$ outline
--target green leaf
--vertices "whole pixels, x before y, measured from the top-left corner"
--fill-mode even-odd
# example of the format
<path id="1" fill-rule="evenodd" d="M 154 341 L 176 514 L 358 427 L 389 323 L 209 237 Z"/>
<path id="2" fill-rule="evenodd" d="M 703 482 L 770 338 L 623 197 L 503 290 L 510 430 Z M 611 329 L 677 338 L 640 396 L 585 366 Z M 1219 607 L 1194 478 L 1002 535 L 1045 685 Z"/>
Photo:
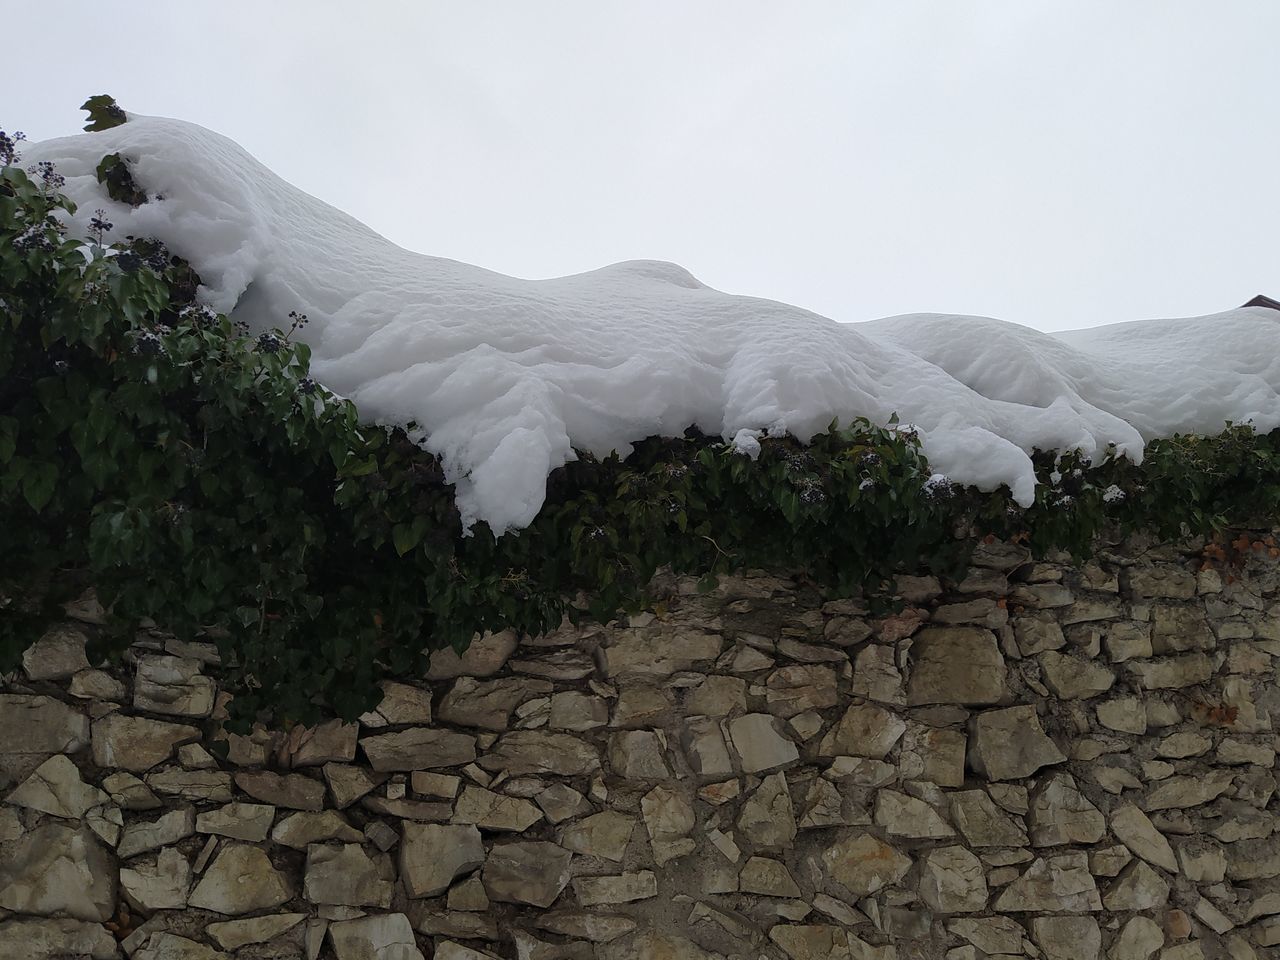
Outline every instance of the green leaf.
<path id="1" fill-rule="evenodd" d="M 39 513 L 47 506 L 53 496 L 58 474 L 56 464 L 37 461 L 28 464 L 23 480 L 23 495 L 32 509 Z"/>
<path id="2" fill-rule="evenodd" d="M 79 108 L 88 113 L 88 121 L 83 130 L 91 132 L 106 130 L 124 123 L 127 119 L 125 112 L 119 107 L 113 97 L 105 94 L 91 97 Z"/>

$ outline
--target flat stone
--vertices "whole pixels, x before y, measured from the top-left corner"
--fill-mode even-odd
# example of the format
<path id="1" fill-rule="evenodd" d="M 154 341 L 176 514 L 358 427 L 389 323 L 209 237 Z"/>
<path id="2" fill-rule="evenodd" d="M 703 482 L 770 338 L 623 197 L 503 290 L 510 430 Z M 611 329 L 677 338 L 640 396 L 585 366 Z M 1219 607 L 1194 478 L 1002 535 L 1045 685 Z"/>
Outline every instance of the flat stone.
<path id="1" fill-rule="evenodd" d="M 1184 731 L 1162 738 L 1156 745 L 1156 754 L 1161 757 L 1180 759 L 1205 754 L 1213 745 L 1213 739 L 1203 734 L 1190 731 Z"/>
<path id="2" fill-rule="evenodd" d="M 80 628 L 70 625 L 54 625 L 23 653 L 22 661 L 23 669 L 31 681 L 47 681 L 64 679 L 90 667 L 85 651 L 87 636 Z"/>
<path id="3" fill-rule="evenodd" d="M 61 823 L 50 822 L 29 831 L 15 841 L 0 864 L 0 908 L 19 913 L 43 916 L 64 915 L 79 920 L 103 922 L 115 915 L 117 872 L 111 855 L 88 829 L 77 829 Z"/>
<path id="4" fill-rule="evenodd" d="M 671 693 L 666 689 L 649 682 L 637 681 L 622 686 L 618 693 L 609 727 L 627 729 L 650 727 L 664 723 L 675 707 Z"/>
<path id="5" fill-rule="evenodd" d="M 271 832 L 273 842 L 304 851 L 312 844 L 333 841 L 345 843 L 361 843 L 365 836 L 337 812 L 330 809 L 318 812 L 299 812 L 283 817 Z"/>
<path id="6" fill-rule="evenodd" d="M 993 910 L 1003 912 L 1038 912 L 1083 913 L 1101 910 L 1102 904 L 1093 877 L 1089 870 L 1087 855 L 1082 852 L 1071 852 L 1047 858 L 1038 858 L 994 899 Z"/>
<path id="7" fill-rule="evenodd" d="M 252 771 L 239 771 L 233 776 L 237 787 L 256 800 L 279 807 L 301 810 L 319 811 L 324 808 L 325 786 L 318 781 L 300 774 L 278 774 L 268 771 Z"/>
<path id="8" fill-rule="evenodd" d="M 478 764 L 487 771 L 504 771 L 508 776 L 545 775 L 568 776 L 586 776 L 600 770 L 600 759 L 595 746 L 570 734 L 537 730 L 512 731 L 502 736 L 492 750 L 479 759 Z"/>
<path id="9" fill-rule="evenodd" d="M 456 877 L 470 872 L 485 863 L 485 849 L 478 829 L 473 825 L 424 824 L 405 822 L 402 826 L 403 837 L 399 857 L 401 875 L 407 896 L 415 898 L 436 896 L 446 891 Z"/>
<path id="10" fill-rule="evenodd" d="M 455 937 L 495 941 L 503 938 L 496 920 L 492 915 L 456 910 L 417 910 L 414 917 L 414 928 L 419 932 L 435 937 Z M 477 884 L 481 881 L 477 878 L 473 878 Z"/>
<path id="11" fill-rule="evenodd" d="M 374 771 L 382 772 L 424 770 L 466 764 L 476 759 L 475 737 L 439 728 L 417 727 L 402 731 L 362 738 L 360 744 Z"/>
<path id="12" fill-rule="evenodd" d="M 369 855 L 359 843 L 339 844 L 314 843 L 307 847 L 304 886 L 305 897 L 313 903 L 358 907 L 362 906 L 388 908 L 391 902 L 395 872 L 390 860 L 385 854 Z"/>
<path id="13" fill-rule="evenodd" d="M 877 794 L 874 813 L 875 823 L 891 836 L 900 836 L 915 839 L 930 839 L 954 837 L 954 831 L 932 806 L 924 801 L 896 791 L 881 789 Z"/>
<path id="14" fill-rule="evenodd" d="M 170 759 L 178 745 L 199 740 L 201 733 L 198 727 L 112 713 L 94 722 L 92 728 L 92 751 L 95 764 L 100 767 L 142 773 Z"/>
<path id="15" fill-rule="evenodd" d="M 526 904 L 546 909 L 552 905 L 569 882 L 572 853 L 554 843 L 534 841 L 502 844 L 495 844 L 490 850 L 481 875 L 487 895 L 494 901 Z"/>
<path id="16" fill-rule="evenodd" d="M 654 855 L 655 862 L 660 866 L 671 860 L 691 853 L 697 844 L 690 836 L 696 824 L 696 820 L 693 808 L 680 794 L 666 787 L 659 786 L 654 788 L 641 799 L 641 811 Z"/>
<path id="17" fill-rule="evenodd" d="M 658 885 L 654 872 L 648 870 L 616 876 L 578 877 L 571 882 L 579 905 L 585 907 L 619 904 L 653 898 L 658 895 Z"/>
<path id="18" fill-rule="evenodd" d="M 775 897 L 798 898 L 802 896 L 802 892 L 784 863 L 777 860 L 760 857 L 751 857 L 744 866 L 739 876 L 739 890 L 744 893 Z"/>
<path id="19" fill-rule="evenodd" d="M 1063 772 L 1044 777 L 1032 794 L 1027 820 L 1032 844 L 1039 847 L 1069 844 L 1091 844 L 1100 840 L 1106 831 L 1106 821 L 1101 812 L 1080 791 L 1071 777 Z"/>
<path id="20" fill-rule="evenodd" d="M 1151 638 L 1151 627 L 1149 623 L 1130 621 L 1121 621 L 1107 624 L 1103 628 L 1103 646 L 1112 662 L 1119 662 L 1150 657 L 1153 653 Z"/>
<path id="21" fill-rule="evenodd" d="M 609 769 L 616 775 L 631 780 L 666 780 L 671 778 L 671 771 L 666 760 L 663 738 L 656 730 L 625 730 L 612 734 L 609 739 L 608 752 Z"/>
<path id="22" fill-rule="evenodd" d="M 488 677 L 500 671 L 518 645 L 518 639 L 514 630 L 507 630 L 497 633 L 487 633 L 474 637 L 463 654 L 459 655 L 451 648 L 440 649 L 431 654 L 427 678 L 431 680 L 451 679 L 459 676 Z"/>
<path id="23" fill-rule="evenodd" d="M 191 894 L 188 903 L 192 908 L 209 910 L 226 915 L 237 915 L 275 908 L 292 897 L 286 876 L 274 867 L 264 851 L 258 847 L 239 843 L 231 843 L 224 845 Z"/>
<path id="24" fill-rule="evenodd" d="M 195 833 L 195 811 L 188 807 L 167 812 L 152 822 L 136 821 L 129 823 L 124 829 L 117 848 L 118 857 L 126 858 L 176 843 Z"/>
<path id="25" fill-rule="evenodd" d="M 450 800 L 456 797 L 461 783 L 461 778 L 457 776 L 426 771 L 416 771 L 411 774 L 410 779 L 411 788 L 413 792 L 420 795 Z"/>
<path id="26" fill-rule="evenodd" d="M 676 934 L 660 933 L 653 930 L 646 930 L 626 939 L 611 943 L 597 951 L 598 960 L 721 960 L 721 955 L 705 951 L 689 940 Z"/>
<path id="27" fill-rule="evenodd" d="M 446 940 L 439 943 L 433 956 L 435 960 L 499 960 L 494 955 L 469 948 L 455 942 Z"/>
<path id="28" fill-rule="evenodd" d="M 163 931 L 159 931 L 150 934 L 145 946 L 135 952 L 131 960 L 231 960 L 230 956 L 190 939 Z"/>
<path id="29" fill-rule="evenodd" d="M 846 810 L 845 799 L 837 787 L 826 779 L 816 778 L 810 782 L 800 807 L 800 814 L 797 827 L 801 830 L 870 822 L 863 812 L 860 816 L 850 816 Z"/>
<path id="30" fill-rule="evenodd" d="M 841 719 L 822 739 L 818 753 L 820 757 L 843 756 L 858 756 L 882 759 L 890 752 L 906 731 L 907 725 L 898 715 L 871 703 L 851 705 L 844 713 Z"/>
<path id="31" fill-rule="evenodd" d="M 369 795 L 362 798 L 359 805 L 375 814 L 403 819 L 430 822 L 443 822 L 450 819 L 452 812 L 451 804 L 444 802 L 427 802 L 402 798 L 393 799 L 382 796 Z"/>
<path id="32" fill-rule="evenodd" d="M 516 950 L 516 960 L 595 960 L 595 951 L 591 944 L 582 942 L 550 943 L 539 940 L 527 932 L 513 929 L 511 933 Z"/>
<path id="33" fill-rule="evenodd" d="M 1226 871 L 1226 856 L 1221 846 L 1213 841 L 1202 837 L 1191 837 L 1179 841 L 1176 851 L 1178 867 L 1181 873 L 1194 883 L 1219 883 L 1224 880 Z M 1276 895 L 1276 913 L 1280 913 L 1280 890 Z M 1165 865 L 1148 857 L 1143 858 L 1160 866 Z M 1166 867 L 1172 872 L 1179 872 L 1172 868 Z"/>
<path id="34" fill-rule="evenodd" d="M 122 892 L 127 902 L 145 915 L 158 910 L 179 910 L 187 907 L 187 896 L 191 881 L 191 867 L 186 857 L 172 847 L 165 847 L 152 862 L 139 862 L 120 870 L 119 879 Z"/>
<path id="35" fill-rule="evenodd" d="M 931 910 L 941 913 L 971 913 L 986 909 L 988 890 L 982 863 L 970 852 L 960 845 L 932 849 L 921 861 L 919 891 L 921 898 Z"/>
<path id="36" fill-rule="evenodd" d="M 1040 724 L 1035 707 L 1027 705 L 982 712 L 975 718 L 970 743 L 970 763 L 975 770 L 990 780 L 1010 780 L 1028 777 L 1044 766 L 1065 762 L 1067 758 L 1044 732 Z"/>
<path id="37" fill-rule="evenodd" d="M 696 664 L 713 662 L 721 653 L 722 639 L 719 635 L 697 631 L 652 632 L 645 630 L 622 631 L 609 645 L 601 648 L 598 655 L 602 671 L 607 678 L 630 677 L 665 677 L 677 672 L 692 669 Z"/>
<path id="38" fill-rule="evenodd" d="M 79 671 L 71 679 L 66 690 L 70 696 L 81 699 L 123 702 L 127 695 L 127 689 L 124 683 L 103 670 L 91 668 Z"/>
<path id="39" fill-rule="evenodd" d="M 549 696 L 554 686 L 548 681 L 514 677 L 482 681 L 469 677 L 459 677 L 440 703 L 439 719 L 452 724 L 499 731 L 504 731 L 508 728 L 512 711 L 521 704 L 536 696 Z"/>
<path id="40" fill-rule="evenodd" d="M 812 664 L 793 664 L 773 671 L 766 680 L 766 695 L 769 712 L 776 716 L 788 718 L 810 710 L 817 710 L 836 705 L 839 701 L 836 672 L 830 667 Z"/>
<path id="41" fill-rule="evenodd" d="M 574 852 L 589 856 L 601 857 L 616 862 L 622 861 L 636 823 L 634 818 L 614 810 L 607 810 L 564 827 L 559 838 L 560 845 Z"/>
<path id="42" fill-rule="evenodd" d="M 295 727 L 290 738 L 292 742 L 292 767 L 317 766 L 331 762 L 347 762 L 355 758 L 359 727 L 357 723 L 345 723 L 335 719 L 310 728 Z"/>
<path id="43" fill-rule="evenodd" d="M 1097 705 L 1096 716 L 1101 725 L 1114 731 L 1136 735 L 1146 734 L 1148 723 L 1144 702 L 1136 697 L 1124 697 L 1106 701 Z"/>
<path id="44" fill-rule="evenodd" d="M 119 950 L 115 940 L 101 923 L 94 923 L 68 918 L 52 919 L 14 918 L 0 922 L 0 956 L 24 960 L 62 960 L 69 956 L 94 960 L 118 960 Z"/>
<path id="45" fill-rule="evenodd" d="M 522 832 L 544 818 L 543 814 L 534 804 L 521 798 L 506 796 L 475 786 L 466 786 L 456 804 L 452 819 L 454 823 L 473 824 L 483 829 Z"/>
<path id="46" fill-rule="evenodd" d="M 799 758 L 799 751 L 795 744 L 781 733 L 776 719 L 769 714 L 754 713 L 744 715 L 729 721 L 729 730 L 733 745 L 741 761 L 743 771 L 747 773 L 759 773 L 773 770 L 791 763 Z"/>
<path id="47" fill-rule="evenodd" d="M 721 778 L 733 775 L 734 769 L 720 721 L 706 717 L 690 717 L 686 721 L 682 735 L 686 756 L 693 772 L 703 777 Z"/>
<path id="48" fill-rule="evenodd" d="M 344 809 L 374 789 L 387 779 L 386 775 L 372 772 L 362 767 L 333 763 L 328 763 L 323 766 L 322 771 L 335 805 L 339 809 Z"/>
<path id="49" fill-rule="evenodd" d="M 217 694 L 216 682 L 200 673 L 202 663 L 198 660 L 161 654 L 149 654 L 138 658 L 134 684 L 133 704 L 136 709 L 159 713 L 193 717 L 208 717 L 212 712 Z"/>
<path id="50" fill-rule="evenodd" d="M 102 786 L 110 796 L 112 802 L 122 809 L 131 810 L 145 810 L 156 809 L 163 805 L 144 782 L 132 774 L 121 771 L 109 775 L 103 779 Z"/>
<path id="51" fill-rule="evenodd" d="M 90 730 L 88 718 L 60 701 L 49 697 L 17 694 L 0 694 L 0 754 L 36 754 L 75 753 L 89 744 Z"/>
<path id="52" fill-rule="evenodd" d="M 858 897 L 870 896 L 885 887 L 895 884 L 903 878 L 912 865 L 912 860 L 894 847 L 869 833 L 852 833 L 827 847 L 822 854 L 822 862 L 828 875 L 852 894 Z"/>
<path id="53" fill-rule="evenodd" d="M 1204 683 L 1210 679 L 1214 672 L 1213 664 L 1207 656 L 1201 653 L 1193 653 L 1161 660 L 1128 662 L 1127 668 L 1136 683 L 1144 690 L 1177 689 Z"/>
<path id="54" fill-rule="evenodd" d="M 869 644 L 858 651 L 855 659 L 850 691 L 855 696 L 900 706 L 907 702 L 903 676 L 896 663 L 896 649 L 890 645 Z"/>
<path id="55" fill-rule="evenodd" d="M 566 936 L 579 938 L 596 943 L 609 943 L 636 930 L 636 922 L 629 917 L 605 913 L 598 910 L 583 911 L 562 909 L 542 914 L 534 922 L 539 929 Z M 560 960 L 553 953 L 552 960 Z M 592 952 L 591 957 L 597 956 Z"/>
<path id="56" fill-rule="evenodd" d="M 1178 862 L 1168 841 L 1157 829 L 1148 817 L 1136 806 L 1128 804 L 1112 811 L 1109 829 L 1134 855 L 1174 873 L 1178 872 Z"/>
<path id="57" fill-rule="evenodd" d="M 1023 926 L 1010 918 L 1004 917 L 970 918 L 949 919 L 946 924 L 947 931 L 962 938 L 985 954 L 1006 954 L 1022 956 L 1023 951 L 1023 942 L 1026 932 Z"/>
<path id="58" fill-rule="evenodd" d="M 377 728 L 389 725 L 419 725 L 432 723 L 431 692 L 405 683 L 393 681 L 384 681 L 380 684 L 383 696 L 377 709 L 360 716 L 360 724 L 370 728 Z"/>
<path id="59" fill-rule="evenodd" d="M 447 900 L 447 906 L 452 911 L 484 912 L 490 910 L 490 902 L 485 892 L 481 880 L 475 875 L 449 888 Z"/>
<path id="60" fill-rule="evenodd" d="M 424 960 L 409 920 L 403 913 L 388 913 L 330 923 L 328 934 L 337 960 Z"/>
<path id="61" fill-rule="evenodd" d="M 553 729 L 574 732 L 584 732 L 604 726 L 609 722 L 609 711 L 608 702 L 601 697 L 576 691 L 563 691 L 552 696 L 548 725 Z"/>
<path id="62" fill-rule="evenodd" d="M 66 819 L 80 819 L 93 807 L 106 803 L 109 798 L 103 791 L 83 781 L 75 764 L 64 755 L 58 754 L 51 757 L 42 764 L 22 783 L 5 798 L 6 803 Z"/>
<path id="63" fill-rule="evenodd" d="M 908 685 L 908 704 L 913 705 L 948 703 L 968 705 L 985 705 L 997 703 L 1004 695 L 1007 670 L 994 634 L 989 630 L 972 627 L 925 627 L 914 636 L 911 651 L 913 665 Z"/>
<path id="64" fill-rule="evenodd" d="M 1061 699 L 1086 699 L 1098 696 L 1111 688 L 1117 678 L 1110 668 L 1094 661 L 1050 651 L 1039 656 L 1045 683 L 1054 694 Z"/>
<path id="65" fill-rule="evenodd" d="M 1144 861 L 1135 859 L 1112 884 L 1103 897 L 1102 903 L 1107 910 L 1115 912 L 1152 910 L 1167 903 L 1170 889 L 1169 885 Z"/>
<path id="66" fill-rule="evenodd" d="M 1214 769 L 1201 776 L 1174 776 L 1162 781 L 1147 793 L 1142 802 L 1142 808 L 1149 812 L 1172 809 L 1181 809 L 1199 806 L 1210 802 L 1228 791 L 1236 776 L 1230 769 Z"/>
<path id="67" fill-rule="evenodd" d="M 236 920 L 215 922 L 206 926 L 205 931 L 222 949 L 234 951 L 245 945 L 269 941 L 290 931 L 307 918 L 305 913 L 283 913 Z"/>
<path id="68" fill-rule="evenodd" d="M 1077 916 L 1062 916 L 1058 917 L 1035 917 L 1031 922 L 1032 939 L 1043 952 L 1044 960 L 1080 960 L 1084 958 L 1096 958 L 1101 956 L 1102 936 L 1098 923 L 1093 917 Z"/>
<path id="69" fill-rule="evenodd" d="M 797 824 L 786 778 L 781 772 L 766 777 L 742 806 L 737 822 L 739 830 L 753 843 L 762 848 L 785 848 L 794 841 L 797 831 Z"/>
<path id="70" fill-rule="evenodd" d="M 1046 651 L 1057 650 L 1066 645 L 1066 640 L 1060 625 L 1052 619 L 1041 619 L 1029 617 L 1018 617 L 1011 620 L 1019 651 L 1023 657 L 1029 657 Z"/>
<path id="71" fill-rule="evenodd" d="M 195 828 L 197 832 L 227 837 L 250 842 L 260 842 L 266 839 L 275 816 L 274 806 L 239 802 L 234 802 L 215 810 L 203 811 L 196 816 Z"/>
<path id="72" fill-rule="evenodd" d="M 550 822 L 557 823 L 591 813 L 594 809 L 588 800 L 578 791 L 562 783 L 553 783 L 535 795 L 534 800 Z"/>
<path id="73" fill-rule="evenodd" d="M 719 718 L 746 712 L 746 683 L 742 678 L 718 675 L 708 675 L 696 686 L 689 689 L 684 696 L 684 707 L 686 714 Z"/>
<path id="74" fill-rule="evenodd" d="M 928 726 L 914 722 L 909 722 L 901 743 L 898 766 L 904 779 L 916 779 L 928 781 L 941 787 L 956 788 L 964 785 L 964 766 L 967 742 L 966 736 L 962 731 Z"/>
<path id="75" fill-rule="evenodd" d="M 1165 936 L 1159 925 L 1149 918 L 1142 916 L 1135 916 L 1128 921 L 1111 945 L 1107 955 L 1109 960 L 1148 960 L 1165 944 Z"/>

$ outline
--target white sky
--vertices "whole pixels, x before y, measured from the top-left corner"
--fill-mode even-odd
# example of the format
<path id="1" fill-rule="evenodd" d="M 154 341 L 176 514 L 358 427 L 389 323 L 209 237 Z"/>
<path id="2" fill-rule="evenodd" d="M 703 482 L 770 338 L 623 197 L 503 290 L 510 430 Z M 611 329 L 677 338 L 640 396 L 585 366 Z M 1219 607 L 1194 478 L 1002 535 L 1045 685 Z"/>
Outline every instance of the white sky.
<path id="1" fill-rule="evenodd" d="M 221 2 L 10 4 L 4 13 L 7 84 L 0 96 L 0 126 L 40 139 L 80 130 L 78 106 L 89 94 L 110 93 L 129 111 L 188 119 L 230 135 L 291 182 L 350 213 L 404 246 L 527 277 L 556 276 L 635 257 L 674 260 L 717 289 L 788 301 L 845 321 L 927 310 L 988 315 L 1050 330 L 1147 317 L 1193 315 L 1233 307 L 1259 291 L 1280 297 L 1280 53 L 1280 3 L 1275 0 L 988 0 L 946 3 L 935 0 L 677 0 L 488 0 L 484 2 Z"/>

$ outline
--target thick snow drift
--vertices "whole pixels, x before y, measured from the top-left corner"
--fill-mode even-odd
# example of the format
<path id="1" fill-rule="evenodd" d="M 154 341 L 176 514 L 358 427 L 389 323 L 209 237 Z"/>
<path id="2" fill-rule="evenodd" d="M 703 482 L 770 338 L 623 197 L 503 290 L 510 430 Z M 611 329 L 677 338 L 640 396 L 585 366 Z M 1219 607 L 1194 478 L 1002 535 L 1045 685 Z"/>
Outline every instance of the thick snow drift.
<path id="1" fill-rule="evenodd" d="M 638 260 L 559 279 L 528 281 L 401 249 L 350 217 L 287 184 L 229 139 L 190 123 L 131 115 L 119 128 L 27 145 L 24 161 L 55 160 L 79 209 L 76 227 L 83 231 L 94 208 L 105 207 L 118 235 L 155 236 L 192 263 L 205 282 L 204 302 L 257 328 L 284 325 L 290 309 L 307 313 L 315 376 L 377 423 L 419 423 L 424 446 L 441 456 L 467 525 L 483 519 L 498 533 L 528 525 L 544 501 L 546 475 L 582 449 L 601 455 L 652 434 L 680 435 L 690 424 L 732 440 L 749 455 L 754 429 L 808 438 L 838 416 L 844 423 L 859 415 L 884 423 L 894 414 L 918 427 L 931 464 L 957 481 L 991 490 L 1004 482 L 1024 506 L 1033 500 L 1035 479 L 1027 452 L 1036 448 L 1101 452 L 1109 443 L 1138 460 L 1145 440 L 1179 431 L 1220 432 L 1225 422 L 1250 422 L 1263 431 L 1280 425 L 1280 313 L 1259 307 L 1192 319 L 1144 321 L 1054 335 L 991 319 L 940 315 L 913 315 L 844 325 L 788 304 L 718 293 L 673 264 Z M 100 157 L 116 151 L 130 160 L 137 183 L 156 199 L 134 210 L 111 202 L 93 174 Z"/>

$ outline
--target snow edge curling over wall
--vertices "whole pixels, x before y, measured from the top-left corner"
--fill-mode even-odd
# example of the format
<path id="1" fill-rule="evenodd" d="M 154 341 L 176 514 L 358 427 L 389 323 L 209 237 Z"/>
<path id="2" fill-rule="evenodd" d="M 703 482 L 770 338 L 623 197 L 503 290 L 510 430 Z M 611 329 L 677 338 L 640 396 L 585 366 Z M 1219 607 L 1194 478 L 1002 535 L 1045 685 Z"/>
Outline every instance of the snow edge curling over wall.
<path id="1" fill-rule="evenodd" d="M 822 602 L 802 580 L 750 575 L 727 579 L 710 595 L 672 577 L 650 612 L 605 626 L 522 639 L 507 633 L 480 638 L 463 657 L 441 652 L 421 683 L 387 683 L 382 706 L 354 723 L 225 737 L 215 649 L 153 633 L 138 637 L 127 670 L 90 666 L 83 645 L 101 615 L 90 598 L 69 608 L 67 622 L 37 640 L 0 694 L 0 956 L 189 957 L 476 960 L 480 958 L 889 960 L 1265 958 L 1280 940 L 1280 824 L 1273 717 L 1280 715 L 1280 561 L 1263 549 L 1226 568 L 1199 544 L 1104 543 L 1091 563 L 1032 561 L 1019 546 L 981 544 L 962 582 L 901 578 L 902 612 L 877 618 L 855 601 Z"/>

